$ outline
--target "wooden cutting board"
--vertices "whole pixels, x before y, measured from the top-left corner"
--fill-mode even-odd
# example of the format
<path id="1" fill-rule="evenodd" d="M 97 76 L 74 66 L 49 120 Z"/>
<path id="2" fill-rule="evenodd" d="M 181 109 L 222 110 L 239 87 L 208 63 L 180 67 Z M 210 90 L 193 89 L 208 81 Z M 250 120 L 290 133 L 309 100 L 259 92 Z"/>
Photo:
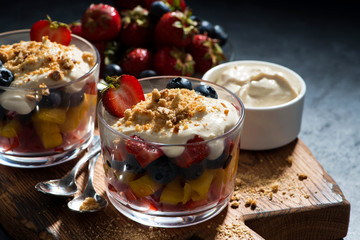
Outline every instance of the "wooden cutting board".
<path id="1" fill-rule="evenodd" d="M 269 151 L 241 151 L 238 175 L 237 175 L 235 192 L 228 207 L 217 216 L 209 221 L 190 227 L 175 229 L 167 229 L 147 227 L 134 222 L 119 214 L 111 204 L 103 211 L 95 213 L 74 213 L 67 209 L 67 203 L 70 199 L 57 198 L 37 192 L 34 188 L 36 182 L 63 177 L 74 166 L 75 161 L 68 162 L 58 166 L 39 169 L 20 169 L 0 166 L 0 223 L 10 236 L 15 239 L 172 239 L 314 239 L 339 239 L 346 236 L 349 222 L 350 205 L 333 179 L 327 174 L 302 141 L 298 139 L 284 147 Z M 106 197 L 103 175 L 102 161 L 98 161 L 96 168 L 95 186 L 101 195 Z M 87 176 L 86 165 L 79 175 L 78 182 L 84 187 Z"/>

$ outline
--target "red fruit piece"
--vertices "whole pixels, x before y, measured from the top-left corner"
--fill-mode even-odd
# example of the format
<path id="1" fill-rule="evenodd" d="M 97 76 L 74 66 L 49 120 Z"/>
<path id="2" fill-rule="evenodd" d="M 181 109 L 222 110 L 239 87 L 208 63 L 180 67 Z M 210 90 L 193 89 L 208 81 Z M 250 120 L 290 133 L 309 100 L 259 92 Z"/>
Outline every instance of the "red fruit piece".
<path id="1" fill-rule="evenodd" d="M 120 32 L 119 38 L 121 42 L 128 47 L 143 47 L 149 44 L 149 39 L 151 39 L 152 30 L 150 28 L 148 10 L 145 9 L 139 6 L 138 6 L 131 10 L 121 12 L 122 28 Z"/>
<path id="2" fill-rule="evenodd" d="M 194 72 L 194 66 L 195 62 L 193 60 L 192 56 L 188 53 L 179 49 L 170 47 L 161 47 L 157 52 L 154 59 L 154 67 L 156 72 L 161 75 L 172 75 L 191 76 Z"/>
<path id="3" fill-rule="evenodd" d="M 209 152 L 209 148 L 206 143 L 200 143 L 204 141 L 205 140 L 197 135 L 195 135 L 194 138 L 187 141 L 187 144 L 192 144 L 187 146 L 186 147 L 183 153 L 178 157 L 174 159 L 175 164 L 183 168 L 188 168 L 193 163 L 199 163 L 204 159 L 205 159 Z"/>
<path id="4" fill-rule="evenodd" d="M 141 72 L 145 70 L 152 69 L 153 61 L 153 56 L 151 52 L 147 49 L 143 48 L 136 48 L 128 51 L 125 55 L 123 59 L 121 60 L 120 65 L 124 73 L 131 74 L 131 75 L 138 76 Z"/>
<path id="5" fill-rule="evenodd" d="M 138 136 L 135 135 L 131 137 L 137 141 L 127 140 L 126 144 L 126 148 L 128 152 L 135 155 L 135 158 L 143 168 L 145 167 L 152 162 L 163 155 L 163 154 L 162 150 L 153 146 L 146 144 L 143 139 Z"/>
<path id="6" fill-rule="evenodd" d="M 226 59 L 221 48 L 219 44 L 218 45 L 218 40 L 210 38 L 206 35 L 200 34 L 194 35 L 194 37 L 189 47 L 189 51 L 191 54 L 195 62 L 195 69 L 197 72 L 204 73 L 211 68 L 217 65 L 222 61 Z"/>
<path id="7" fill-rule="evenodd" d="M 119 34 L 121 27 L 121 18 L 117 10 L 113 7 L 109 5 L 100 3 L 101 4 L 91 4 L 87 9 L 83 15 L 81 19 L 82 28 L 83 36 L 87 39 L 93 42 L 112 40 Z"/>
<path id="8" fill-rule="evenodd" d="M 102 93 L 102 100 L 104 108 L 111 114 L 117 117 L 123 117 L 125 110 L 130 108 L 139 102 L 145 100 L 143 91 L 141 86 L 138 80 L 134 76 L 128 75 L 122 75 L 115 78 L 108 77 L 106 80 L 109 85 Z"/>
<path id="9" fill-rule="evenodd" d="M 159 45 L 163 45 L 172 46 L 180 48 L 184 48 L 188 46 L 191 42 L 191 40 L 196 31 L 195 27 L 195 23 L 186 15 L 188 14 L 178 11 L 173 11 L 164 14 L 160 19 L 156 26 L 155 31 L 155 42 Z"/>
<path id="10" fill-rule="evenodd" d="M 82 36 L 82 29 L 81 22 L 77 21 L 75 22 L 74 22 L 70 24 L 69 25 L 70 29 L 73 35 L 74 34 L 75 34 L 79 36 Z"/>
<path id="11" fill-rule="evenodd" d="M 42 37 L 47 36 L 50 41 L 56 42 L 63 45 L 69 45 L 71 41 L 71 32 L 69 26 L 64 23 L 59 22 L 55 21 L 52 21 L 48 15 L 48 19 L 46 20 L 41 20 L 33 24 L 30 31 L 30 38 L 32 41 L 36 41 L 40 42 L 42 41 Z"/>

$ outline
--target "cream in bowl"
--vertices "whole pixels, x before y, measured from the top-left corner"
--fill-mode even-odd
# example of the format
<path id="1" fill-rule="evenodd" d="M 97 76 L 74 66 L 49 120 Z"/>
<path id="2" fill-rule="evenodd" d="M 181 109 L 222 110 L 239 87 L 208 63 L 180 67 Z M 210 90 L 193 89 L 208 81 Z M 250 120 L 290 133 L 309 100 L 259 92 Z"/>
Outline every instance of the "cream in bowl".
<path id="1" fill-rule="evenodd" d="M 260 61 L 235 61 L 219 65 L 211 69 L 203 75 L 203 79 L 216 83 L 232 91 L 241 99 L 245 106 L 246 115 L 244 123 L 244 127 L 242 135 L 241 148 L 248 150 L 264 150 L 276 148 L 287 144 L 295 139 L 298 135 L 300 131 L 304 99 L 306 88 L 304 80 L 295 72 L 283 66 L 272 63 Z"/>

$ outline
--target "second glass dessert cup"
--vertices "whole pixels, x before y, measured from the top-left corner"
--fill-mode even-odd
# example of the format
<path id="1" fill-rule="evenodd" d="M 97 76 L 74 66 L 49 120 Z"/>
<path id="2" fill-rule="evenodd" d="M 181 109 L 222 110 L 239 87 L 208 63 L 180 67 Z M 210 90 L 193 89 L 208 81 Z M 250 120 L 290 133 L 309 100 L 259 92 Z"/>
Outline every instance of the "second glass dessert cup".
<path id="1" fill-rule="evenodd" d="M 105 109 L 100 101 L 98 105 L 98 123 L 101 140 L 104 171 L 108 198 L 117 210 L 129 218 L 144 225 L 170 228 L 190 226 L 207 220 L 215 216 L 223 210 L 227 205 L 230 197 L 233 192 L 239 157 L 240 138 L 244 117 L 244 108 L 239 98 L 225 88 L 209 82 L 193 78 L 187 78 L 192 82 L 193 88 L 201 84 L 211 85 L 216 91 L 220 99 L 226 100 L 234 105 L 238 114 L 238 118 L 234 127 L 222 135 L 212 139 L 196 143 L 178 144 L 163 144 L 138 140 L 117 131 L 111 127 L 117 119 L 110 115 Z M 166 153 L 174 149 L 201 148 L 204 144 L 221 150 L 221 156 L 211 160 L 205 157 L 201 162 L 193 163 L 188 167 L 180 167 L 176 165 L 174 158 L 168 157 Z M 129 149 L 129 144 L 133 146 L 140 146 L 144 151 L 161 150 L 164 154 L 147 166 L 141 166 L 136 157 Z M 166 84 L 174 77 L 162 76 L 142 79 L 139 80 L 145 94 L 156 88 L 160 90 L 166 88 Z"/>
<path id="2" fill-rule="evenodd" d="M 96 112 L 97 94 L 97 90 L 96 86 L 99 79 L 99 72 L 100 58 L 97 49 L 90 43 L 84 39 L 73 34 L 71 44 L 79 48 L 80 50 L 90 52 L 94 57 L 94 66 L 85 74 L 74 81 L 44 88 L 26 88 L 6 87 L 0 86 L 0 96 L 2 103 L 5 98 L 13 104 L 15 109 L 21 109 L 22 105 L 30 105 L 34 109 L 30 112 L 25 114 L 20 112 L 7 110 L 2 107 L 0 109 L 0 164 L 13 167 L 30 168 L 46 167 L 62 163 L 75 158 L 90 144 L 94 131 Z M 30 30 L 19 30 L 0 34 L 0 45 L 7 45 L 30 40 Z M 46 95 L 43 91 L 47 91 Z"/>

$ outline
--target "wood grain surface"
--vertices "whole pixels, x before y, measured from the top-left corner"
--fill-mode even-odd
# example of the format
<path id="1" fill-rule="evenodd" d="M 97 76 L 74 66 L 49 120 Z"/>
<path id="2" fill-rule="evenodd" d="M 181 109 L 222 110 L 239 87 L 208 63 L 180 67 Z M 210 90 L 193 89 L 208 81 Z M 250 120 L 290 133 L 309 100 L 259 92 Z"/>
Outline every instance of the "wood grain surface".
<path id="1" fill-rule="evenodd" d="M 265 151 L 241 151 L 235 190 L 228 207 L 217 216 L 209 221 L 194 226 L 174 229 L 151 228 L 136 223 L 119 214 L 111 204 L 103 211 L 95 213 L 77 213 L 70 211 L 67 207 L 67 203 L 70 199 L 54 197 L 37 192 L 34 187 L 37 182 L 63 177 L 74 166 L 75 161 L 68 162 L 60 165 L 47 168 L 35 169 L 22 169 L 0 166 L 0 223 L 10 236 L 15 239 L 196 239 L 340 239 L 346 236 L 349 223 L 350 205 L 333 179 L 327 174 L 302 141 L 298 139 L 286 146 L 275 150 Z M 101 195 L 106 197 L 103 175 L 102 161 L 98 161 L 94 181 L 96 188 Z M 87 175 L 85 165 L 78 177 L 78 182 L 83 189 Z"/>

